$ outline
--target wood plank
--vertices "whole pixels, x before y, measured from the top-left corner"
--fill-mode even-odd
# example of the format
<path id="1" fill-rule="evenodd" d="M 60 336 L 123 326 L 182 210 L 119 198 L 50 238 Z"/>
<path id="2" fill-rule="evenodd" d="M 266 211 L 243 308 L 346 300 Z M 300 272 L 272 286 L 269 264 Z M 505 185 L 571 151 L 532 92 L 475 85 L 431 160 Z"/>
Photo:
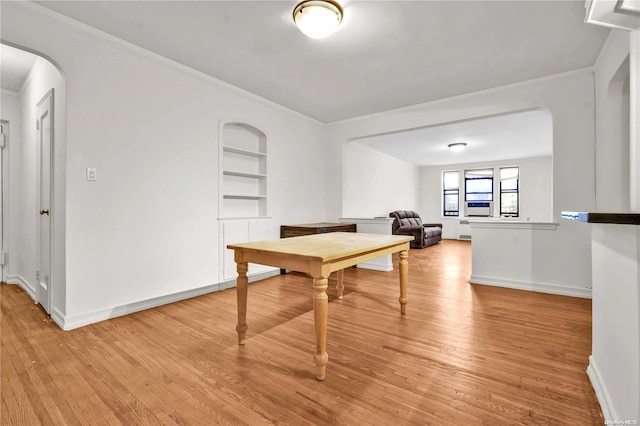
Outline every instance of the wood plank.
<path id="1" fill-rule="evenodd" d="M 401 243 L 412 241 L 413 237 L 394 235 L 389 235 L 343 232 L 335 232 L 271 240 L 227 245 L 227 248 L 239 251 L 247 250 L 248 254 L 252 255 L 256 253 L 263 255 L 288 255 L 311 260 L 317 259 L 323 262 L 328 262 L 332 260 L 361 255 L 363 252 L 374 252 L 380 249 L 403 245 Z M 251 258 L 244 259 L 250 262 Z"/>
<path id="2" fill-rule="evenodd" d="M 1 285 L 0 413 L 2 425 L 45 424 L 291 424 L 302 425 L 335 424 L 405 425 L 446 424 L 602 425 L 604 421 L 586 372 L 591 346 L 591 300 L 469 284 L 470 266 L 470 242 L 445 240 L 426 249 L 410 251 L 407 314 L 401 317 L 398 311 L 398 255 L 394 256 L 396 270 L 388 273 L 356 268 L 344 270 L 344 299 L 337 300 L 334 279 L 330 279 L 327 348 L 331 371 L 324 382 L 316 381 L 311 363 L 314 346 L 311 278 L 301 272 L 282 275 L 249 284 L 247 344 L 237 346 L 235 289 L 229 289 L 65 332 L 59 330 L 17 285 Z"/>

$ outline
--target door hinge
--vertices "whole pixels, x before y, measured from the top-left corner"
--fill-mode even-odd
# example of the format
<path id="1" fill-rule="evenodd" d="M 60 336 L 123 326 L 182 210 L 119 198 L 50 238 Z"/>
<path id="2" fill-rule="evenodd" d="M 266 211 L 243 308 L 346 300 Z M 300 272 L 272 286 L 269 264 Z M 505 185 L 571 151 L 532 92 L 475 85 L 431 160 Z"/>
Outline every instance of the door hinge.
<path id="1" fill-rule="evenodd" d="M 36 119 L 36 130 L 39 130 L 40 128 L 40 120 L 38 119 Z"/>
<path id="2" fill-rule="evenodd" d="M 6 264 L 7 256 L 7 252 L 2 251 L 1 253 L 0 251 L 0 266 L 5 266 Z"/>
<path id="3" fill-rule="evenodd" d="M 6 142 L 4 131 L 4 127 L 2 126 L 0 126 L 0 149 L 4 149 L 5 148 Z"/>
<path id="4" fill-rule="evenodd" d="M 40 277 L 39 270 L 37 270 L 35 271 L 36 283 L 39 283 Z"/>

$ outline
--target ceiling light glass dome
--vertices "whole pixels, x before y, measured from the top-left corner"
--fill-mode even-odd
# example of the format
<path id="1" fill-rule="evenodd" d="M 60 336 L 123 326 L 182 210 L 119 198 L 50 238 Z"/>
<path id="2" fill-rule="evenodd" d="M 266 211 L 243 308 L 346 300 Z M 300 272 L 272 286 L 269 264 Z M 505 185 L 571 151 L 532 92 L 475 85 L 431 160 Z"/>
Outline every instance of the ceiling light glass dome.
<path id="1" fill-rule="evenodd" d="M 299 3 L 293 10 L 293 20 L 301 31 L 310 38 L 323 38 L 331 34 L 336 31 L 342 19 L 343 11 L 341 7 L 337 2 L 329 0 L 306 0 Z"/>

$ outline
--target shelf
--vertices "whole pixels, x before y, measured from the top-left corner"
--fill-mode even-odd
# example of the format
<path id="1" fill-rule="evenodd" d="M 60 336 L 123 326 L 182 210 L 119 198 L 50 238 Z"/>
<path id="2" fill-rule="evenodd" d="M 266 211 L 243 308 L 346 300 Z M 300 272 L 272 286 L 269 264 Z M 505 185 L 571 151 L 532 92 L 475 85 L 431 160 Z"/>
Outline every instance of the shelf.
<path id="1" fill-rule="evenodd" d="M 223 171 L 223 175 L 231 176 L 235 176 L 251 178 L 265 178 L 268 176 L 264 174 L 260 174 L 241 172 L 232 171 L 226 170 L 228 171 Z"/>
<path id="2" fill-rule="evenodd" d="M 223 216 L 218 218 L 218 221 L 234 221 L 255 220 L 269 220 L 273 218 L 270 216 L 243 216 L 245 217 L 239 216 Z"/>
<path id="3" fill-rule="evenodd" d="M 245 155 L 261 158 L 259 157 L 266 157 L 267 154 L 262 152 L 253 151 L 236 148 L 227 146 L 223 146 L 223 151 L 228 152 Z"/>
<path id="4" fill-rule="evenodd" d="M 265 195 L 250 195 L 230 194 L 224 194 L 223 197 L 225 199 L 237 199 L 252 200 L 256 200 L 265 199 L 268 197 Z"/>
<path id="5" fill-rule="evenodd" d="M 222 123 L 219 162 L 219 192 L 220 196 L 219 211 L 219 217 L 229 218 L 248 217 L 263 217 L 267 215 L 267 146 L 266 135 L 261 131 L 248 123 L 233 122 Z"/>

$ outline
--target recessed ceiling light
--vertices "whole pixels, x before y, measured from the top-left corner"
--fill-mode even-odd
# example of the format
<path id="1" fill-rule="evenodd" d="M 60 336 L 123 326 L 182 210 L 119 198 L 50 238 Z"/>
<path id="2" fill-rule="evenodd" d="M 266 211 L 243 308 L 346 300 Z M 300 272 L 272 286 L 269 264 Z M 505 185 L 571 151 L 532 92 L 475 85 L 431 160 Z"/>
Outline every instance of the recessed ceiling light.
<path id="1" fill-rule="evenodd" d="M 323 38 L 331 34 L 338 28 L 343 16 L 343 9 L 338 3 L 332 0 L 305 0 L 296 5 L 293 11 L 293 20 L 301 31 L 310 38 Z"/>
<path id="2" fill-rule="evenodd" d="M 448 144 L 448 146 L 452 151 L 456 152 L 463 151 L 467 144 L 462 142 L 458 143 L 454 143 Z"/>

